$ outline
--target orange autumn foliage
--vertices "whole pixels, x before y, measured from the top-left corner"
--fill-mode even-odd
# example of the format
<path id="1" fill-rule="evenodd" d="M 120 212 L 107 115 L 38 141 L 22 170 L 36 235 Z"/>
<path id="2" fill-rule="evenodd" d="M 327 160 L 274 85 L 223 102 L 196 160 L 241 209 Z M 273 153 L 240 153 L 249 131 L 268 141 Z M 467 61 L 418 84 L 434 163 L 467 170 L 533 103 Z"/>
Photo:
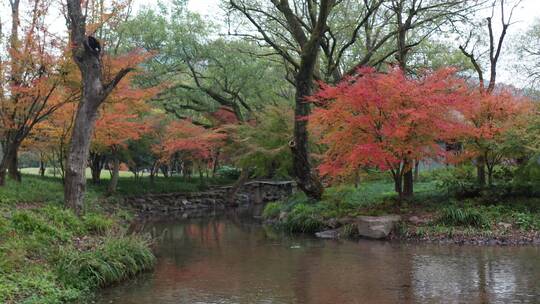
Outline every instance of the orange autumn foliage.
<path id="1" fill-rule="evenodd" d="M 166 128 L 164 138 L 162 142 L 158 145 L 154 146 L 154 151 L 164 152 L 165 157 L 169 158 L 176 153 L 181 152 L 187 157 L 196 160 L 205 160 L 211 157 L 212 150 L 223 145 L 227 136 L 216 129 L 207 129 L 201 126 L 197 126 L 188 120 L 172 121 Z"/>
<path id="2" fill-rule="evenodd" d="M 466 101 L 468 97 L 468 89 L 464 82 L 454 76 L 454 70 L 444 69 L 423 75 L 417 79 L 408 78 L 398 68 L 385 73 L 379 73 L 369 68 L 364 68 L 359 71 L 360 77 L 347 79 L 335 86 L 323 85 L 321 90 L 310 99 L 321 104 L 310 117 L 310 128 L 318 141 L 327 147 L 322 160 L 319 170 L 322 175 L 333 178 L 355 174 L 361 167 L 375 167 L 385 171 L 391 171 L 395 178 L 399 179 L 410 167 L 413 161 L 441 157 L 444 153 L 437 141 L 456 137 L 453 133 L 459 130 L 457 117 L 453 112 L 453 107 Z"/>

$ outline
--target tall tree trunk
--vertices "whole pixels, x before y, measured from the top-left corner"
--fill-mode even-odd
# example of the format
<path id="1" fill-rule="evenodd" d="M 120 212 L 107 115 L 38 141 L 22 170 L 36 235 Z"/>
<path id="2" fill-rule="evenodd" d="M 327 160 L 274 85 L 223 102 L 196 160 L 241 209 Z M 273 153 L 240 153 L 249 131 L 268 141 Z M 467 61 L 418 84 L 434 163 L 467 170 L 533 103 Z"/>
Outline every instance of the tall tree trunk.
<path id="1" fill-rule="evenodd" d="M 484 186 L 486 183 L 485 161 L 485 158 L 482 156 L 480 156 L 476 158 L 477 165 L 476 163 L 477 171 L 477 181 L 480 186 Z"/>
<path id="2" fill-rule="evenodd" d="M 3 161 L 2 162 L 0 165 L 0 186 L 4 186 L 6 184 L 7 170 L 7 162 L 5 165 Z"/>
<path id="3" fill-rule="evenodd" d="M 393 174 L 394 186 L 395 192 L 398 193 L 398 196 L 400 200 L 402 199 L 403 189 L 403 179 L 401 174 L 399 173 L 395 173 L 397 174 Z"/>
<path id="4" fill-rule="evenodd" d="M 11 152 L 8 159 L 8 169 L 9 177 L 15 181 L 20 182 L 21 182 L 21 175 L 19 171 L 18 164 L 18 145 L 16 145 Z"/>
<path id="5" fill-rule="evenodd" d="M 153 183 L 154 183 L 155 179 L 155 176 L 158 171 L 158 167 L 159 167 L 158 161 L 154 161 L 154 163 L 152 165 L 150 172 L 150 182 Z"/>
<path id="6" fill-rule="evenodd" d="M 355 188 L 359 188 L 360 184 L 360 169 L 358 169 L 355 171 L 354 182 Z"/>
<path id="7" fill-rule="evenodd" d="M 74 122 L 66 169 L 66 178 L 64 187 L 65 205 L 73 210 L 78 214 L 82 214 L 84 193 L 86 184 L 85 171 L 91 137 L 95 124 L 98 108 L 116 86 L 133 68 L 122 68 L 108 83 L 104 83 L 102 78 L 101 47 L 92 47 L 86 34 L 86 18 L 82 11 L 80 0 L 67 0 L 67 21 L 70 32 L 70 41 L 72 48 L 72 56 L 81 73 L 82 79 L 82 95 Z"/>
<path id="8" fill-rule="evenodd" d="M 492 186 L 493 182 L 493 171 L 494 167 L 492 166 L 487 165 L 486 168 L 487 166 L 487 178 L 488 186 Z"/>
<path id="9" fill-rule="evenodd" d="M 286 1 L 282 1 L 274 5 L 283 13 L 290 27 L 291 32 L 301 47 L 300 64 L 295 79 L 296 92 L 295 95 L 295 110 L 294 141 L 290 144 L 293 155 L 293 170 L 299 187 L 311 200 L 320 200 L 324 190 L 317 174 L 312 169 L 309 155 L 307 123 L 307 118 L 310 113 L 310 103 L 305 99 L 312 94 L 314 87 L 314 73 L 317 65 L 320 46 L 324 33 L 327 29 L 327 20 L 330 13 L 335 4 L 334 0 L 323 0 L 320 2 L 318 15 L 316 22 L 311 30 L 309 38 L 305 36 L 301 25 Z"/>
<path id="10" fill-rule="evenodd" d="M 165 178 L 168 178 L 169 176 L 169 166 L 168 164 L 166 165 L 162 165 L 160 168 Z"/>
<path id="11" fill-rule="evenodd" d="M 414 181 L 417 182 L 418 182 L 419 178 L 419 169 L 420 161 L 415 161 L 414 174 Z"/>
<path id="12" fill-rule="evenodd" d="M 413 168 L 405 169 L 408 170 L 404 172 L 403 179 L 403 193 L 402 198 L 405 199 L 409 199 L 413 197 L 414 193 L 414 179 Z"/>
<path id="13" fill-rule="evenodd" d="M 113 166 L 111 179 L 108 186 L 107 195 L 111 195 L 115 193 L 117 188 L 119 177 L 120 162 L 119 158 L 115 155 L 113 155 Z"/>
<path id="14" fill-rule="evenodd" d="M 40 158 L 40 163 L 39 174 L 42 178 L 43 177 L 45 176 L 45 172 L 46 168 L 45 167 L 45 163 L 43 155 L 41 155 Z"/>
<path id="15" fill-rule="evenodd" d="M 92 178 L 92 183 L 96 185 L 100 183 L 100 176 L 104 165 L 105 157 L 104 155 L 97 153 L 90 153 L 90 166 Z"/>
<path id="16" fill-rule="evenodd" d="M 3 153 L 2 159 L 0 162 L 0 186 L 5 185 L 6 179 L 6 174 L 13 180 L 20 182 L 21 178 L 20 172 L 18 170 L 18 156 L 17 158 L 18 150 L 20 145 L 17 143 L 12 141 L 8 139 L 3 145 Z"/>
<path id="17" fill-rule="evenodd" d="M 97 111 L 90 107 L 90 102 L 86 100 L 89 98 L 83 95 L 82 104 L 78 111 L 75 119 L 65 172 L 65 178 L 64 193 L 66 206 L 74 210 L 79 215 L 83 210 L 83 202 L 86 183 L 86 179 L 85 172 L 89 155 L 89 148 L 92 134 L 96 119 Z"/>
<path id="18" fill-rule="evenodd" d="M 216 173 L 219 168 L 220 164 L 219 163 L 220 153 L 220 149 L 218 148 L 214 155 L 212 171 L 212 177 L 215 177 Z"/>

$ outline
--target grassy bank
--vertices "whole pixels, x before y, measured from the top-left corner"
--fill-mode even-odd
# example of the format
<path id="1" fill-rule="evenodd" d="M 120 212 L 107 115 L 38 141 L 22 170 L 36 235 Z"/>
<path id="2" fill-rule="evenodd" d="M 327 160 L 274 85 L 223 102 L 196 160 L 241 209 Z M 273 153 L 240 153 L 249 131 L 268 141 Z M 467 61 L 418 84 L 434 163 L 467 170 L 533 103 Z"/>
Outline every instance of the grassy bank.
<path id="1" fill-rule="evenodd" d="M 132 215 L 114 203 L 114 199 L 108 202 L 101 199 L 101 193 L 91 186 L 86 195 L 87 211 L 83 217 L 78 217 L 62 207 L 62 186 L 58 179 L 24 176 L 21 184 L 10 181 L 5 187 L 0 188 L 0 303 L 47 303 L 84 302 L 97 288 L 115 283 L 151 267 L 155 259 L 149 247 L 149 240 L 141 236 L 129 236 L 125 234 L 125 225 Z"/>
<path id="2" fill-rule="evenodd" d="M 401 215 L 402 221 L 392 236 L 393 238 L 431 241 L 516 244 L 529 243 L 540 238 L 540 198 L 528 196 L 503 196 L 499 187 L 483 191 L 477 196 L 466 198 L 455 196 L 439 183 L 432 180 L 426 179 L 415 184 L 415 199 L 405 202 L 399 202 L 391 181 L 382 179 L 366 182 L 358 188 L 346 185 L 329 188 L 321 201 L 311 204 L 301 192 L 286 201 L 271 203 L 266 206 L 264 216 L 268 221 L 281 228 L 290 232 L 313 233 L 322 230 L 340 228 L 343 234 L 353 236 L 355 232 L 354 227 L 350 225 L 358 215 L 377 215 L 396 214 Z"/>

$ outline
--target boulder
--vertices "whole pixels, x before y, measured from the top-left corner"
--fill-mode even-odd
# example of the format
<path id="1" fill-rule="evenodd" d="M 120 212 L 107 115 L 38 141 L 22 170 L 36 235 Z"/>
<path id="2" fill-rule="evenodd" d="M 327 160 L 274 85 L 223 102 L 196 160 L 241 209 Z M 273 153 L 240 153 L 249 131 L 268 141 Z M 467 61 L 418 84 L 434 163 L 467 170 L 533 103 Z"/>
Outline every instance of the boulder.
<path id="1" fill-rule="evenodd" d="M 508 229 L 512 228 L 512 224 L 503 222 L 499 222 L 497 225 L 503 228 L 508 230 Z"/>
<path id="2" fill-rule="evenodd" d="M 417 216 L 412 216 L 408 219 L 412 224 L 416 225 L 420 225 L 425 224 L 430 222 L 430 220 L 426 218 L 421 218 Z"/>
<path id="3" fill-rule="evenodd" d="M 328 239 L 339 239 L 340 237 L 340 233 L 338 229 L 334 229 L 332 230 L 328 230 L 315 233 L 315 236 L 319 238 Z"/>
<path id="4" fill-rule="evenodd" d="M 385 216 L 362 216 L 358 217 L 356 221 L 359 235 L 365 237 L 369 238 L 378 239 L 386 238 L 401 219 L 400 215 L 387 215 Z"/>

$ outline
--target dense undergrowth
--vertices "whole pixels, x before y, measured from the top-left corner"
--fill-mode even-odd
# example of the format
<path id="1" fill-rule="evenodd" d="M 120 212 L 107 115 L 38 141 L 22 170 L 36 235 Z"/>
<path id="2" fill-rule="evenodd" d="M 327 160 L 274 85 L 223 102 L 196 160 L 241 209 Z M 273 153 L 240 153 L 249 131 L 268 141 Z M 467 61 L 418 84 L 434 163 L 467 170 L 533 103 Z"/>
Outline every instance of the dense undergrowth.
<path id="1" fill-rule="evenodd" d="M 392 181 L 384 178 L 364 182 L 359 188 L 349 185 L 336 186 L 327 189 L 321 202 L 309 202 L 306 196 L 299 193 L 287 200 L 267 204 L 263 216 L 275 225 L 289 232 L 311 233 L 335 227 L 337 219 L 339 225 L 347 222 L 347 218 L 352 218 L 362 215 L 374 215 L 397 214 L 402 215 L 403 221 L 397 232 L 405 237 L 443 236 L 448 237 L 459 234 L 490 236 L 540 231 L 540 198 L 531 185 L 508 182 L 481 189 L 475 189 L 474 182 L 464 182 L 460 175 L 459 184 L 450 178 L 460 173 L 453 169 L 443 169 L 423 174 L 415 184 L 415 196 L 412 200 L 400 202 L 395 194 Z M 413 216 L 417 222 L 408 221 Z"/>
<path id="2" fill-rule="evenodd" d="M 100 193 L 91 187 L 86 196 L 87 209 L 84 216 L 79 217 L 62 206 L 62 186 L 57 179 L 24 176 L 22 184 L 9 181 L 7 186 L 0 188 L 0 303 L 60 303 L 71 302 L 80 303 L 88 300 L 95 288 L 110 285 L 153 266 L 154 258 L 150 246 L 150 240 L 142 236 L 126 235 L 125 225 L 132 215 L 114 203 L 114 199 L 108 202 L 102 199 Z"/>

